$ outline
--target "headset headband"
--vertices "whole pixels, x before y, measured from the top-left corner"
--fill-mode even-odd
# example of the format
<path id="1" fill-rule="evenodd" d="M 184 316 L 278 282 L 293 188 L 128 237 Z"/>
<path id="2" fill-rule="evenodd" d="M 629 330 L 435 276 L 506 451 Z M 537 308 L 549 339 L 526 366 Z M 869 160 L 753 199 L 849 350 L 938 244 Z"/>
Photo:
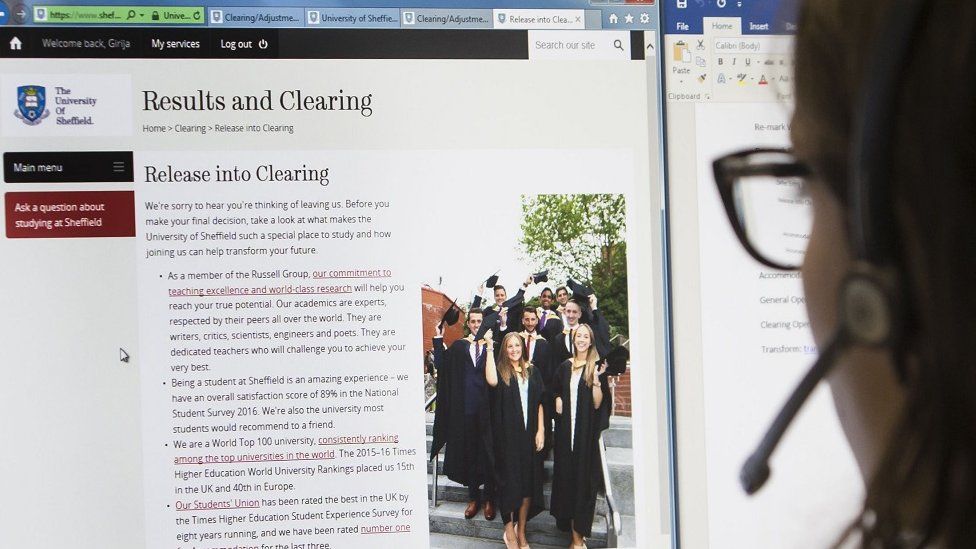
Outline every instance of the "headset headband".
<path id="1" fill-rule="evenodd" d="M 908 63 L 912 38 L 920 24 L 921 12 L 926 0 L 904 0 L 892 4 L 885 22 L 879 30 L 872 54 L 867 58 L 874 63 L 864 68 L 870 75 L 866 78 L 857 112 L 862 113 L 855 124 L 850 162 L 854 172 L 849 187 L 849 225 L 855 257 L 875 265 L 882 265 L 894 261 L 894 216 L 890 185 L 893 133 L 900 88 L 898 84 Z"/>

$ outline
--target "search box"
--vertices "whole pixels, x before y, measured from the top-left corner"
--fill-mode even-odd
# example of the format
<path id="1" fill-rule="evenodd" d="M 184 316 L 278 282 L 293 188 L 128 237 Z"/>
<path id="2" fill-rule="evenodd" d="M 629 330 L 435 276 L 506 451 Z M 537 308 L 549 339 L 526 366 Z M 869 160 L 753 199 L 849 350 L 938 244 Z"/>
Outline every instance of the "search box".
<path id="1" fill-rule="evenodd" d="M 549 31 L 539 30 L 528 32 L 529 48 L 529 59 L 550 60 L 582 59 L 591 60 L 631 60 L 631 48 L 629 31 Z"/>

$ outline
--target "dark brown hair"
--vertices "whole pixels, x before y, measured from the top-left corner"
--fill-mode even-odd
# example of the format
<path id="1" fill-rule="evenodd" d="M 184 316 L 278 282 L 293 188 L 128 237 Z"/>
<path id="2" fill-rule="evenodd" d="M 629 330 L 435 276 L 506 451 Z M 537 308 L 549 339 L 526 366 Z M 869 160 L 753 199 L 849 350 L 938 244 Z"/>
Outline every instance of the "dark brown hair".
<path id="1" fill-rule="evenodd" d="M 890 155 L 892 193 L 900 266 L 905 279 L 906 329 L 894 358 L 909 364 L 905 408 L 873 477 L 868 480 L 863 512 L 850 529 L 860 533 L 862 547 L 901 547 L 937 544 L 947 547 L 976 547 L 976 346 L 972 341 L 976 331 L 976 133 L 976 1 L 932 0 L 925 7 L 900 79 Z M 798 154 L 809 163 L 842 203 L 846 203 L 852 129 L 857 121 L 857 100 L 872 71 L 870 48 L 888 9 L 899 9 L 899 2 L 876 0 L 807 0 L 802 5 L 796 43 L 794 141 Z"/>

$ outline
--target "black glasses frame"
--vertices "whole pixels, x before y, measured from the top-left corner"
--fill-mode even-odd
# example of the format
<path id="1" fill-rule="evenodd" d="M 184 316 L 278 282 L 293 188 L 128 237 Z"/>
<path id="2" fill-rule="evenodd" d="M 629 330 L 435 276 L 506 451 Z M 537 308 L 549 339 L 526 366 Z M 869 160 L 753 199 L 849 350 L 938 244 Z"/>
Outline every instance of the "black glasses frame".
<path id="1" fill-rule="evenodd" d="M 735 206 L 734 190 L 737 180 L 744 177 L 766 176 L 773 177 L 808 177 L 813 173 L 806 165 L 794 158 L 792 150 L 787 148 L 755 148 L 732 153 L 716 159 L 713 163 L 714 178 L 727 215 L 735 233 L 742 245 L 753 258 L 762 264 L 775 269 L 788 271 L 797 270 L 799 266 L 784 265 L 763 256 L 750 242 Z M 794 160 L 787 162 L 749 162 L 750 157 L 766 155 L 771 153 L 788 156 Z"/>

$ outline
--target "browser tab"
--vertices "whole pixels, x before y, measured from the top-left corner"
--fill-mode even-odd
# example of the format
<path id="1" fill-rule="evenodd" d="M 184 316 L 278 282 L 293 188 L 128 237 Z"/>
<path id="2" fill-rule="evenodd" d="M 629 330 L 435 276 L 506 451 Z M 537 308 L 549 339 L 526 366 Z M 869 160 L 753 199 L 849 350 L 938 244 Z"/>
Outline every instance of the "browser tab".
<path id="1" fill-rule="evenodd" d="M 492 10 L 488 9 L 401 9 L 402 28 L 492 28 Z"/>
<path id="2" fill-rule="evenodd" d="M 210 8 L 210 26 L 231 27 L 300 27 L 305 26 L 305 10 L 301 8 L 237 7 Z"/>
<path id="3" fill-rule="evenodd" d="M 328 28 L 400 28 L 400 10 L 393 8 L 311 8 L 306 10 L 306 26 Z"/>
<path id="4" fill-rule="evenodd" d="M 494 9 L 493 14 L 494 28 L 503 29 L 585 29 L 585 17 L 584 10 L 530 9 Z"/>

